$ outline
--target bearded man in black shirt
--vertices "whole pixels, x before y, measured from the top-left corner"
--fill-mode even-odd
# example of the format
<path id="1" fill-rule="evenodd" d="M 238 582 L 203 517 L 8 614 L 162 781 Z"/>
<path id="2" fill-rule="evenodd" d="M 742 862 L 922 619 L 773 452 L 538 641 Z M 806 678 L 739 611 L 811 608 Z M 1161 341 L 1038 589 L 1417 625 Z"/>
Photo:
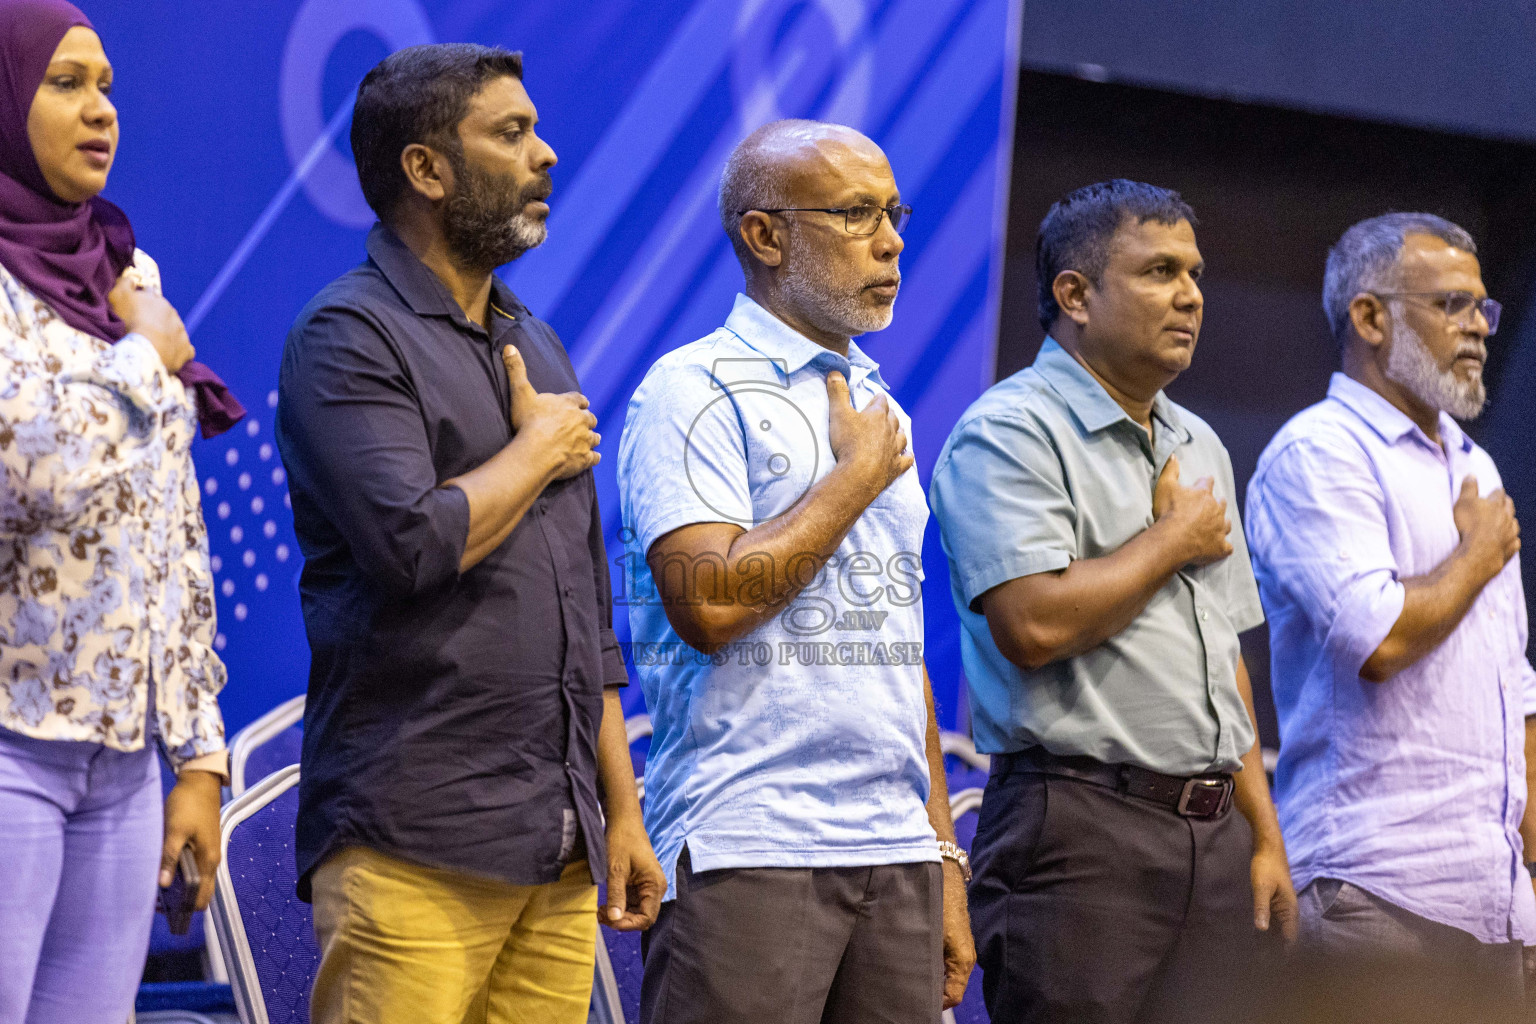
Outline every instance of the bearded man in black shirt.
<path id="1" fill-rule="evenodd" d="M 599 438 L 564 347 L 492 271 L 543 242 L 555 153 L 536 133 L 537 113 L 523 86 L 521 55 L 476 45 L 416 46 L 388 57 L 362 81 L 353 117 L 352 144 L 365 197 L 380 219 L 367 239 L 368 260 L 326 287 L 301 313 L 287 340 L 281 369 L 278 432 L 305 566 L 299 587 L 313 660 L 306 709 L 297 846 L 301 896 L 312 899 L 322 958 L 311 1003 L 316 1022 L 458 1024 L 466 1020 L 587 1020 L 597 919 L 622 930 L 652 923 L 666 883 L 642 826 L 618 695 L 628 678 L 611 626 L 611 598 L 593 475 Z M 605 867 L 610 895 L 599 913 L 593 875 Z"/>

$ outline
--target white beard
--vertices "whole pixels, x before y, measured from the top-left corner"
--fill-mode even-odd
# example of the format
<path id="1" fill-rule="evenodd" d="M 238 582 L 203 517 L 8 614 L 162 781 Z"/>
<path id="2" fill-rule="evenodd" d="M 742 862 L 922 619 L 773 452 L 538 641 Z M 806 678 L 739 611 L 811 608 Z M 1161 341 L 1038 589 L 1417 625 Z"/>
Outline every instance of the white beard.
<path id="1" fill-rule="evenodd" d="M 829 284 L 827 277 L 802 261 L 791 258 L 783 270 L 779 283 L 782 293 L 813 327 L 828 334 L 854 336 L 885 329 L 893 320 L 894 306 L 867 306 L 861 302 L 859 294 L 834 289 Z"/>
<path id="2" fill-rule="evenodd" d="M 1384 372 L 1386 377 L 1399 385 L 1431 408 L 1445 412 L 1458 420 L 1469 421 L 1480 415 L 1486 400 L 1486 389 L 1480 374 L 1469 380 L 1458 379 L 1453 369 L 1441 370 L 1421 336 L 1394 315 L 1388 362 Z"/>

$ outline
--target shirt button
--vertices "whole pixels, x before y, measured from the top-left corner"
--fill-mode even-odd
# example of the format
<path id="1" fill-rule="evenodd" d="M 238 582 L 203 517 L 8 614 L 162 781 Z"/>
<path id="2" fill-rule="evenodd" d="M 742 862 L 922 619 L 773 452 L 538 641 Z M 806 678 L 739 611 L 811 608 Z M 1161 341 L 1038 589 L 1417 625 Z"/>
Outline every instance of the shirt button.
<path id="1" fill-rule="evenodd" d="M 569 598 L 573 596 L 573 590 L 570 586 L 566 586 L 562 588 L 562 592 L 565 597 Z"/>

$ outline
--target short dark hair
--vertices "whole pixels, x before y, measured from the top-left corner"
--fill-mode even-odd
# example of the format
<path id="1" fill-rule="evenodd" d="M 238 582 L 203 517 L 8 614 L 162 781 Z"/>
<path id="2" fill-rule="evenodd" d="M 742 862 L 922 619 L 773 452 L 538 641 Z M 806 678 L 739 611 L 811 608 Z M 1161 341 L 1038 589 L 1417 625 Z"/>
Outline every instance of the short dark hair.
<path id="1" fill-rule="evenodd" d="M 407 145 L 421 143 L 460 151 L 455 128 L 466 115 L 472 97 L 491 79 L 508 76 L 522 80 L 522 53 L 474 44 L 452 43 L 413 46 L 391 54 L 369 71 L 360 84 L 352 119 L 350 139 L 363 196 L 379 218 L 386 219 L 408 186 L 399 158 Z"/>
<path id="2" fill-rule="evenodd" d="M 1125 179 L 1114 179 L 1077 189 L 1054 204 L 1039 227 L 1036 250 L 1038 316 L 1043 329 L 1050 332 L 1061 312 L 1053 291 L 1054 281 L 1061 272 L 1074 269 L 1096 284 L 1108 262 L 1110 242 L 1118 229 L 1130 219 L 1139 224 L 1150 220 L 1172 226 L 1183 220 L 1196 227 L 1197 221 L 1192 209 L 1176 191 Z"/>

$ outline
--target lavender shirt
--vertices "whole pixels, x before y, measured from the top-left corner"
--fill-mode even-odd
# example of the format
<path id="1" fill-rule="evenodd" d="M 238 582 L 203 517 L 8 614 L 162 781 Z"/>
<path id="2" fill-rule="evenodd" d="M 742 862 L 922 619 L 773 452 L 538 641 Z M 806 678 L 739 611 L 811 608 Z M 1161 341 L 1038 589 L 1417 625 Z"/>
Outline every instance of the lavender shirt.
<path id="1" fill-rule="evenodd" d="M 1272 683 L 1282 733 L 1276 796 L 1297 890 L 1322 876 L 1347 881 L 1420 916 L 1464 930 L 1485 943 L 1536 942 L 1536 904 L 1518 830 L 1526 804 L 1524 716 L 1536 713 L 1536 676 L 1525 656 L 1528 622 L 1517 557 L 1487 585 L 1449 639 L 1385 683 L 1366 682 L 1358 672 L 1402 613 L 1405 578 L 1429 574 L 1460 543 L 1452 508 L 1465 475 L 1474 474 L 1483 495 L 1503 485 L 1491 459 L 1445 414 L 1440 417 L 1441 448 L 1380 395 L 1341 374 L 1333 375 L 1327 399 L 1293 417 L 1265 449 L 1247 491 L 1249 547 L 1271 631 Z"/>

